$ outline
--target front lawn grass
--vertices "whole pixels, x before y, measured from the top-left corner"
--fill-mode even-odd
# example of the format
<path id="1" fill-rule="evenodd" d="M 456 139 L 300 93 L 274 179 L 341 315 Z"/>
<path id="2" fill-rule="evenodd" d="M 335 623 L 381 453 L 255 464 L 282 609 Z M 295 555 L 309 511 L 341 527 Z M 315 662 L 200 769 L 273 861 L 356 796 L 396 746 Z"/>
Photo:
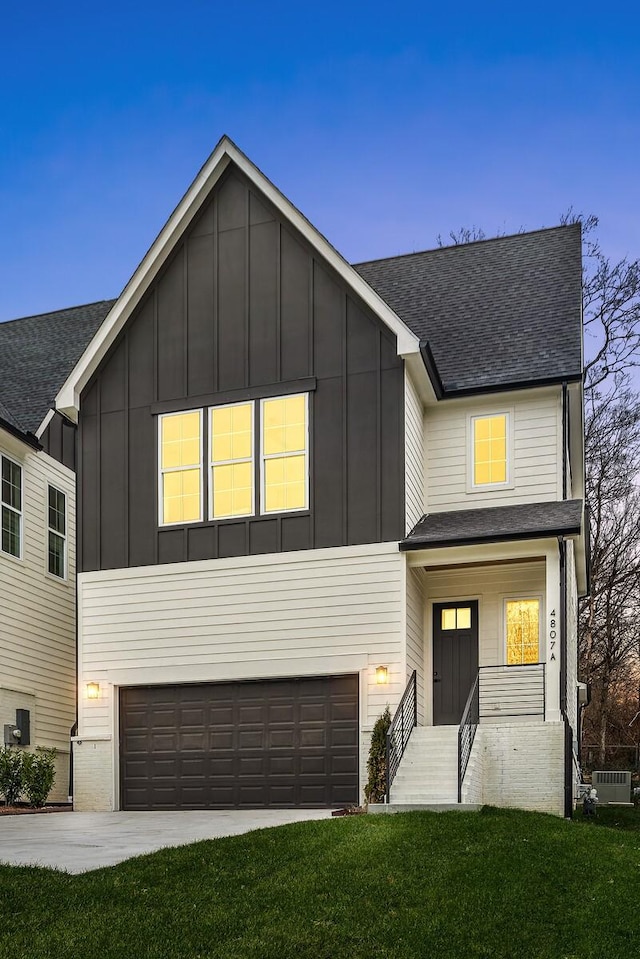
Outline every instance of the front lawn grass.
<path id="1" fill-rule="evenodd" d="M 0 956 L 15 959 L 175 959 L 416 959 L 544 959 L 621 959 L 635 954 L 640 936 L 640 829 L 603 828 L 605 822 L 567 822 L 543 815 L 487 808 L 480 813 L 414 813 L 341 818 L 298 824 L 167 850 L 76 877 L 43 869 L 0 866 Z"/>

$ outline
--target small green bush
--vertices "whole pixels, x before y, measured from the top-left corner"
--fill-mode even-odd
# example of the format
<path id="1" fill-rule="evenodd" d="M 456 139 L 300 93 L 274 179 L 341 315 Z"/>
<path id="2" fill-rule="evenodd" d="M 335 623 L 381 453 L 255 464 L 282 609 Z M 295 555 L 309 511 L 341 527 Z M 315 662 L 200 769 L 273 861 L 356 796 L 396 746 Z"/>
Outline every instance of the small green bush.
<path id="1" fill-rule="evenodd" d="M 386 736 L 391 724 L 391 717 L 388 705 L 382 714 L 377 720 L 373 729 L 368 761 L 367 765 L 368 775 L 368 781 L 365 787 L 365 796 L 367 803 L 379 803 L 384 801 L 386 794 Z"/>
<path id="2" fill-rule="evenodd" d="M 35 752 L 23 754 L 23 789 L 30 806 L 37 808 L 43 807 L 55 781 L 55 766 L 56 748 L 37 747 Z"/>
<path id="3" fill-rule="evenodd" d="M 5 805 L 14 806 L 19 800 L 23 790 L 23 760 L 24 752 L 16 747 L 5 746 L 0 749 L 0 794 L 4 795 Z"/>

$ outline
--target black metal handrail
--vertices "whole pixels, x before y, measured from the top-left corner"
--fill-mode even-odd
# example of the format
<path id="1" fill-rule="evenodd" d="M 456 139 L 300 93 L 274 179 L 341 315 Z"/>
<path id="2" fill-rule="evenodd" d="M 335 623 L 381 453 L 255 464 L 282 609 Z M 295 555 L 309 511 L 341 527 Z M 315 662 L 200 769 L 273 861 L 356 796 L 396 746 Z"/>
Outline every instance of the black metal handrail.
<path id="1" fill-rule="evenodd" d="M 458 802 L 462 803 L 462 788 L 480 717 L 479 680 L 480 674 L 478 670 L 474 683 L 467 700 L 458 732 Z"/>
<path id="2" fill-rule="evenodd" d="M 387 734 L 386 741 L 386 802 L 390 802 L 390 789 L 412 731 L 417 724 L 417 700 L 416 671 L 414 670 L 408 682 Z"/>

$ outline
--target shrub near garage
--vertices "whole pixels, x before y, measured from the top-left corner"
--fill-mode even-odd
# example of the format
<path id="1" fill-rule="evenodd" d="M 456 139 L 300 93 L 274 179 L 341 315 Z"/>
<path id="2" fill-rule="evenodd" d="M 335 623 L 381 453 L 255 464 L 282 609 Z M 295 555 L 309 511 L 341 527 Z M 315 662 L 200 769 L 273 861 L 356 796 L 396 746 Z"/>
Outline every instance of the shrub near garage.
<path id="1" fill-rule="evenodd" d="M 38 747 L 34 753 L 24 753 L 23 768 L 23 791 L 31 807 L 38 808 L 43 807 L 55 781 L 55 766 L 56 748 Z"/>
<path id="2" fill-rule="evenodd" d="M 36 747 L 35 752 L 29 752 L 15 747 L 5 746 L 0 751 L 0 792 L 4 797 L 6 806 L 15 806 L 22 796 L 26 796 L 29 805 L 35 808 L 43 807 L 55 781 L 55 766 L 56 748 Z"/>
<path id="3" fill-rule="evenodd" d="M 0 792 L 4 797 L 6 805 L 13 806 L 19 801 L 23 788 L 23 752 L 15 747 L 5 746 L 0 751 Z"/>

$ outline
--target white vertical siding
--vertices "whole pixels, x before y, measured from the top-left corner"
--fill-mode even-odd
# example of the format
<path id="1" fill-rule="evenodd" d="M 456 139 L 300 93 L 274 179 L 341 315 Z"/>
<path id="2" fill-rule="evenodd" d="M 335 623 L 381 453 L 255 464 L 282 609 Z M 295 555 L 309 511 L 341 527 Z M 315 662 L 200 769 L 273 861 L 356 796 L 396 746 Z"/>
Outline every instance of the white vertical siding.
<path id="1" fill-rule="evenodd" d="M 426 418 L 428 465 L 427 511 L 432 512 L 555 500 L 561 497 L 560 486 L 563 466 L 559 455 L 559 437 L 561 430 L 561 395 L 559 389 L 547 388 L 516 393 L 441 402 L 428 410 Z M 470 473 L 468 424 L 469 416 L 495 413 L 508 410 L 513 411 L 513 482 L 512 487 L 487 491 L 469 491 L 468 482 Z"/>
<path id="2" fill-rule="evenodd" d="M 567 584 L 566 610 L 567 618 L 567 713 L 573 730 L 574 740 L 577 736 L 577 693 L 578 671 L 578 606 L 574 548 L 574 541 L 568 541 L 566 554 L 567 558 L 566 576 Z"/>
<path id="3" fill-rule="evenodd" d="M 425 600 L 425 574 L 423 569 L 407 569 L 406 635 L 406 656 L 407 678 L 416 669 L 418 725 L 424 724 L 425 711 L 424 632 Z"/>
<path id="4" fill-rule="evenodd" d="M 75 474 L 44 453 L 29 450 L 4 434 L 0 437 L 0 452 L 21 464 L 23 471 L 23 557 L 19 560 L 0 552 L 1 613 L 0 618 L 0 682 L 4 690 L 1 723 L 15 722 L 16 694 L 25 693 L 25 709 L 32 701 L 34 705 L 31 721 L 31 745 L 55 746 L 60 754 L 56 783 L 51 798 L 66 801 L 68 790 L 69 731 L 75 719 Z M 47 573 L 47 484 L 53 485 L 67 495 L 68 561 L 67 579 L 63 582 Z"/>
<path id="5" fill-rule="evenodd" d="M 424 415 L 421 401 L 406 368 L 405 369 L 405 505 L 406 531 L 409 532 L 421 518 L 425 511 L 425 457 L 424 434 Z"/>

